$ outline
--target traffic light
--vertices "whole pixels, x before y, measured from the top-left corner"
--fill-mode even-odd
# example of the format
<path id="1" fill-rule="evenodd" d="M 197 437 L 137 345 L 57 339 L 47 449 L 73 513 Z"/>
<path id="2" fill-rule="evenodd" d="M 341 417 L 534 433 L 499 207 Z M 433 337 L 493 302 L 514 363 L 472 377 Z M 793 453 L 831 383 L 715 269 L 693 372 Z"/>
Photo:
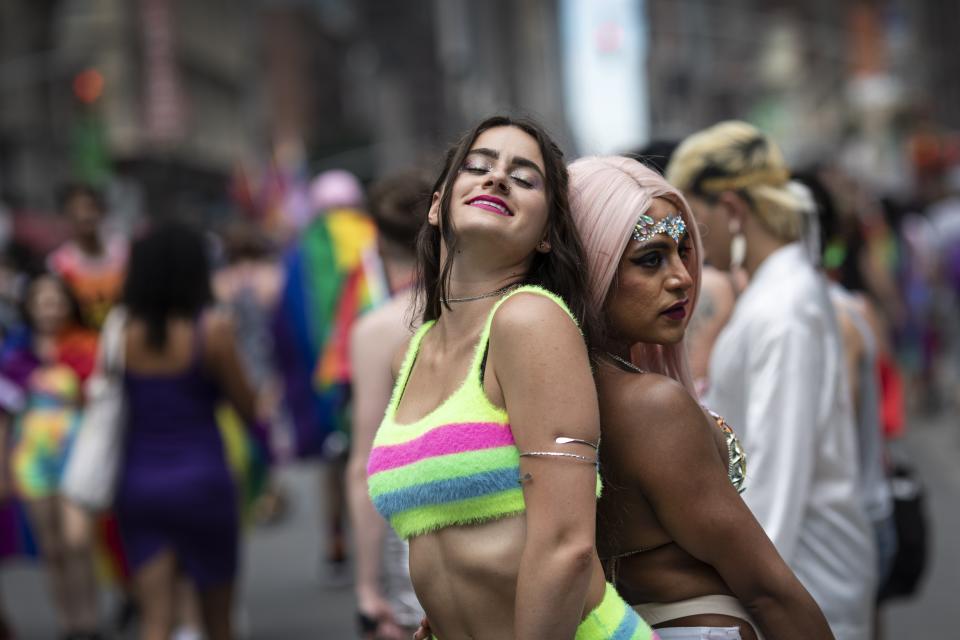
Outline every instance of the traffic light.
<path id="1" fill-rule="evenodd" d="M 100 102 L 103 95 L 105 84 L 104 76 L 98 69 L 90 67 L 77 72 L 72 79 L 72 92 L 76 101 L 70 131 L 70 155 L 74 178 L 91 184 L 102 185 L 108 180 L 111 170 L 111 165 L 106 138 L 106 129 Z"/>
<path id="2" fill-rule="evenodd" d="M 102 74 L 97 69 L 89 68 L 75 74 L 72 85 L 75 97 L 84 105 L 91 105 L 99 99 L 103 92 L 104 86 L 104 79 Z"/>

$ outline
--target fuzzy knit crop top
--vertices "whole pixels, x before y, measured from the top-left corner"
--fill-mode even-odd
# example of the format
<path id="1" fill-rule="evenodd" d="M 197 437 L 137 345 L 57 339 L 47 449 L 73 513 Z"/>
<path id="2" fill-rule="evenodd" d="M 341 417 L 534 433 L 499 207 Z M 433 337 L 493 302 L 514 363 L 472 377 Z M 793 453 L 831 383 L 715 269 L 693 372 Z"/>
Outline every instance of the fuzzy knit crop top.
<path id="1" fill-rule="evenodd" d="M 482 367 L 487 350 L 493 317 L 501 305 L 512 296 L 523 292 L 546 296 L 554 301 L 573 317 L 561 298 L 543 288 L 528 285 L 515 288 L 498 301 L 489 314 L 474 351 L 466 379 L 443 403 L 412 424 L 397 424 L 395 415 L 423 339 L 435 322 L 429 321 L 423 324 L 411 339 L 382 423 L 375 437 L 367 468 L 369 492 L 374 506 L 389 522 L 400 538 L 407 539 L 451 526 L 471 524 L 504 518 L 525 512 L 525 506 L 519 475 L 519 455 L 506 411 L 490 402 L 482 387 Z M 597 496 L 600 491 L 600 479 L 597 475 Z"/>

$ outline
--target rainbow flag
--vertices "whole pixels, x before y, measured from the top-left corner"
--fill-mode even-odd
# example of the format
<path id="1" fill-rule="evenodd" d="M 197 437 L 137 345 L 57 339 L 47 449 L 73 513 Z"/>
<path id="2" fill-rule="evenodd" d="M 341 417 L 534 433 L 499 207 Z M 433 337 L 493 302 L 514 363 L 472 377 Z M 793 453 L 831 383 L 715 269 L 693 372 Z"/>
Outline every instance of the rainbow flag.
<path id="1" fill-rule="evenodd" d="M 269 466 L 269 457 L 262 443 L 253 437 L 244 421 L 230 405 L 222 404 L 217 409 L 216 416 L 229 468 L 236 484 L 242 523 L 249 524 L 252 513 L 252 508 L 267 486 Z"/>
<path id="2" fill-rule="evenodd" d="M 294 429 L 294 444 L 297 457 L 323 456 L 335 453 L 325 444 L 332 433 L 349 434 L 349 333 L 353 323 L 362 313 L 387 299 L 389 293 L 382 267 L 376 254 L 375 227 L 367 216 L 355 209 L 333 209 L 314 219 L 284 257 L 285 282 L 272 324 L 280 373 L 283 377 L 285 399 Z"/>

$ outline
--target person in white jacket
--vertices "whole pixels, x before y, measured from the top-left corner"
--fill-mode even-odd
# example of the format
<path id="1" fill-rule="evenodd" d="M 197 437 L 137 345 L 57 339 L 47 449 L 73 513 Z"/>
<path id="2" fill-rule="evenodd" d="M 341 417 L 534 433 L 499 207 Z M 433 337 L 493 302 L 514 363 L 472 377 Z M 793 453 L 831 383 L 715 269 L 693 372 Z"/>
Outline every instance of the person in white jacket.
<path id="1" fill-rule="evenodd" d="M 861 501 L 856 435 L 837 323 L 826 285 L 809 260 L 801 243 L 801 219 L 797 197 L 787 188 L 789 173 L 777 146 L 753 126 L 740 122 L 724 122 L 691 136 L 681 144 L 668 166 L 667 179 L 684 192 L 702 228 L 706 259 L 718 269 L 744 268 L 750 278 L 712 352 L 705 403 L 737 427 L 750 462 L 744 499 L 780 552 L 822 609 L 838 640 L 866 640 L 871 637 L 876 573 L 874 541 Z"/>

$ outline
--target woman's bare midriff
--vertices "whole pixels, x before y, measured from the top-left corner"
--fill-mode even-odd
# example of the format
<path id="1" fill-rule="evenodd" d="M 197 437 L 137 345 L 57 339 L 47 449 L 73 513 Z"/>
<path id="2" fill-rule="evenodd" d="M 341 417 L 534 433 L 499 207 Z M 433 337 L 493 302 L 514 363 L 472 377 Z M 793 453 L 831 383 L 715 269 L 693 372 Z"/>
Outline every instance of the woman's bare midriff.
<path id="1" fill-rule="evenodd" d="M 629 554 L 616 560 L 616 588 L 629 604 L 671 603 L 709 595 L 734 595 L 713 567 L 697 559 L 675 543 L 660 523 L 652 507 L 642 494 L 631 488 L 629 478 L 618 475 L 616 470 L 607 465 L 604 493 L 598 505 L 598 545 L 601 559 L 608 571 L 608 579 L 615 562 L 609 558 Z M 719 627 L 739 626 L 743 640 L 756 640 L 755 632 L 749 623 L 734 617 L 715 614 L 703 614 L 669 621 L 655 626 L 659 628 L 696 626 Z M 718 464 L 725 464 L 728 448 L 719 430 L 712 430 L 712 435 L 718 451 Z M 607 443 L 615 446 L 618 434 L 608 431 Z M 605 467 L 601 452 L 601 468 Z"/>
<path id="2" fill-rule="evenodd" d="M 410 539 L 410 574 L 416 594 L 428 617 L 434 634 L 442 640 L 457 638 L 476 640 L 498 640 L 514 637 L 514 613 L 518 572 L 526 532 L 524 515 L 474 525 L 450 527 Z M 599 604 L 603 594 L 604 582 L 598 569 L 591 582 L 584 614 Z"/>
<path id="3" fill-rule="evenodd" d="M 672 542 L 648 551 L 623 558 L 619 561 L 617 580 L 618 590 L 628 603 L 634 604 L 675 602 L 708 595 L 733 595 L 724 582 L 712 567 L 701 562 Z M 750 624 L 738 618 L 716 614 L 703 614 L 669 621 L 655 626 L 660 627 L 686 627 L 690 626 L 723 627 L 739 626 L 742 640 L 756 640 L 756 636 Z"/>

